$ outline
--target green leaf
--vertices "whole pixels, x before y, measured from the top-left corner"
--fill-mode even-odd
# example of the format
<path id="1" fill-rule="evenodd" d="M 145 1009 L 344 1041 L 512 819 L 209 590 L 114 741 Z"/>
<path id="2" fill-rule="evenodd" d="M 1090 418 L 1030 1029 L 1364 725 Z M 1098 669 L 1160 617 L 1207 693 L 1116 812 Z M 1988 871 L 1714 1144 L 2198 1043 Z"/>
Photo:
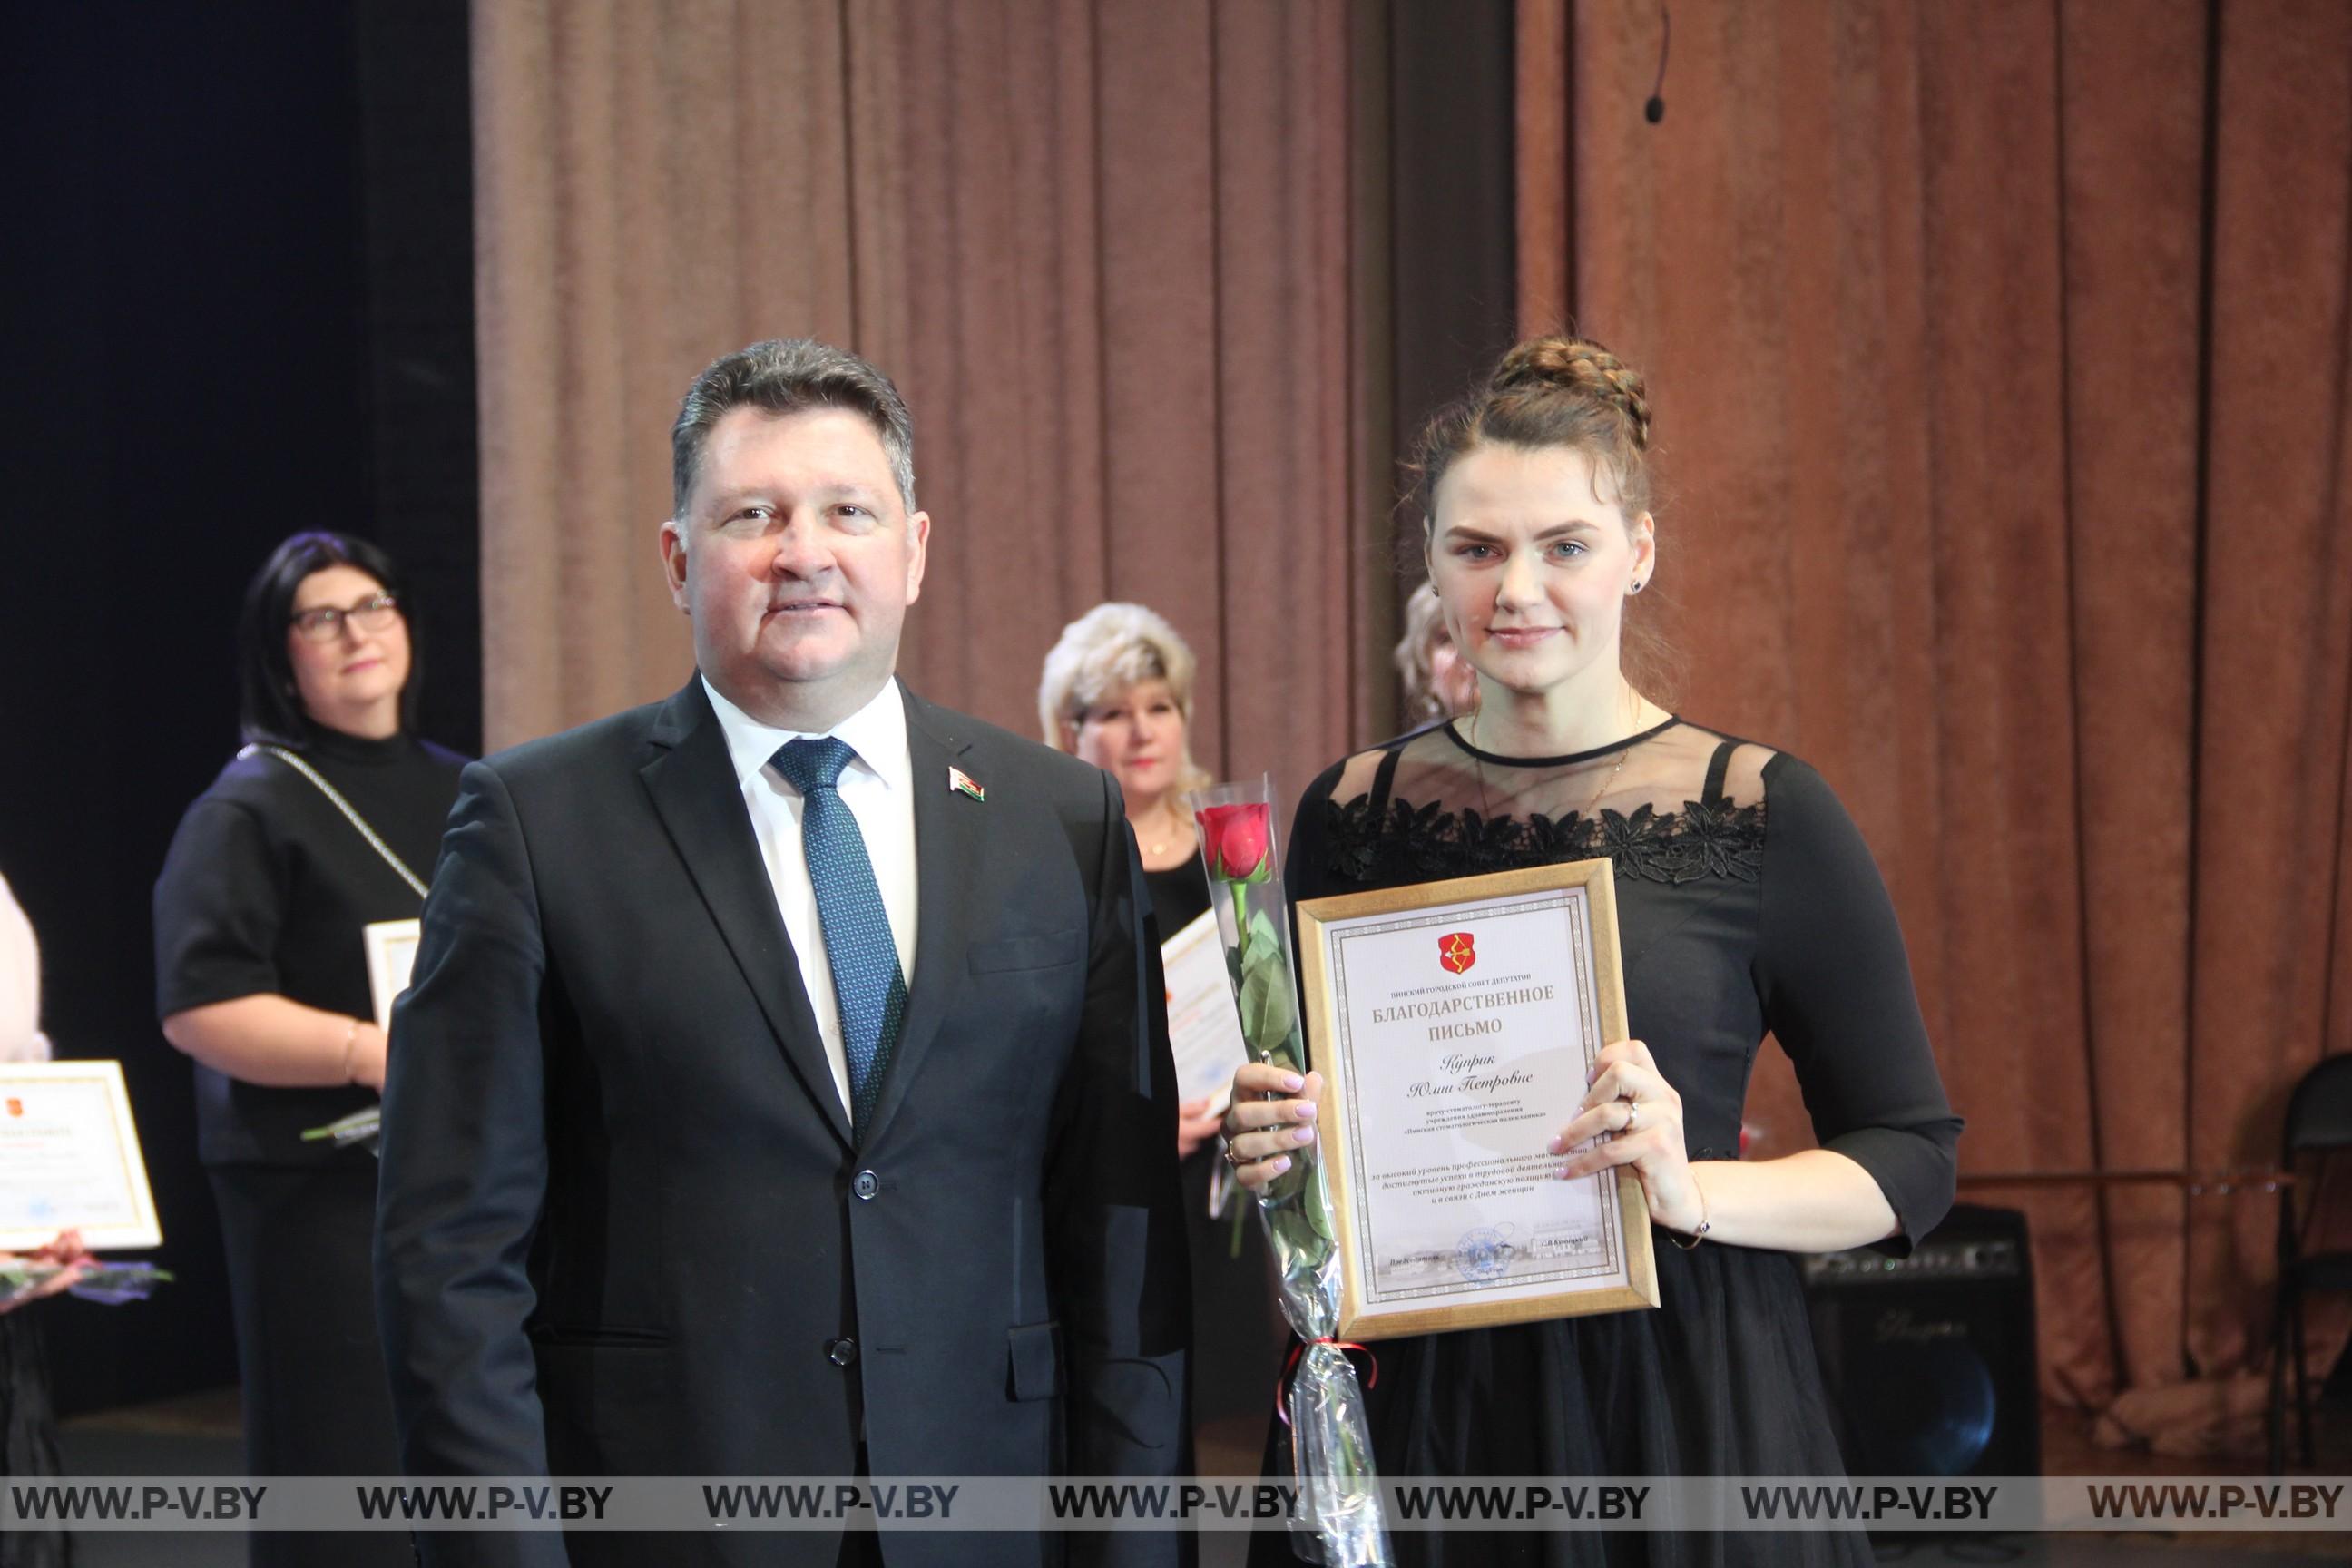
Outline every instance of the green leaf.
<path id="1" fill-rule="evenodd" d="M 1261 1058 L 1286 1071 L 1302 1073 L 1306 1070 L 1304 1051 L 1298 1030 L 1295 1026 L 1283 1038 L 1261 1048 Z"/>
<path id="2" fill-rule="evenodd" d="M 1249 935 L 1252 946 L 1260 946 L 1278 960 L 1281 951 L 1280 934 L 1273 921 L 1266 911 L 1262 909 L 1252 912 L 1249 924 Z"/>
<path id="3" fill-rule="evenodd" d="M 1290 975 L 1276 952 L 1269 963 L 1261 957 L 1244 959 L 1244 976 L 1240 1005 L 1244 1035 L 1255 1049 L 1272 1051 L 1285 1042 L 1297 1022 L 1296 1005 L 1292 997 Z"/>

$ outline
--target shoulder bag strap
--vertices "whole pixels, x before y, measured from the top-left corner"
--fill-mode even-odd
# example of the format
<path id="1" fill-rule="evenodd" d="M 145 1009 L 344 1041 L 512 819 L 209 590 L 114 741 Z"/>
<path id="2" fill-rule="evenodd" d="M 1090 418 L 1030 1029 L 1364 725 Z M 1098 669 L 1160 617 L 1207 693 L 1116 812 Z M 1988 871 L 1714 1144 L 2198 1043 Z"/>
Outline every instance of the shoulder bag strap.
<path id="1" fill-rule="evenodd" d="M 428 888 L 391 848 L 358 812 L 347 798 L 305 761 L 289 750 L 277 745 L 251 744 L 240 750 L 239 758 L 259 752 L 266 752 L 287 763 L 314 785 L 357 830 L 370 846 L 422 900 L 427 896 Z"/>

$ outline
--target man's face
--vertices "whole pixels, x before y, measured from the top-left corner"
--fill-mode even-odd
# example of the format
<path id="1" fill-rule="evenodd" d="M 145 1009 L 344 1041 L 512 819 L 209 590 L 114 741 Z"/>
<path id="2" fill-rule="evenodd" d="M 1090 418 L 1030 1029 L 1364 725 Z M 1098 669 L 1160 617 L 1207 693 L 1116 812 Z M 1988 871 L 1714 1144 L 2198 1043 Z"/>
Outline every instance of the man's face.
<path id="1" fill-rule="evenodd" d="M 827 729 L 869 700 L 894 669 L 907 606 L 919 596 L 926 558 L 929 516 L 907 513 L 877 430 L 859 413 L 825 408 L 781 416 L 740 406 L 723 416 L 710 432 L 687 514 L 662 525 L 662 550 L 673 599 L 691 617 L 698 665 L 719 690 L 752 716 L 790 728 Z"/>

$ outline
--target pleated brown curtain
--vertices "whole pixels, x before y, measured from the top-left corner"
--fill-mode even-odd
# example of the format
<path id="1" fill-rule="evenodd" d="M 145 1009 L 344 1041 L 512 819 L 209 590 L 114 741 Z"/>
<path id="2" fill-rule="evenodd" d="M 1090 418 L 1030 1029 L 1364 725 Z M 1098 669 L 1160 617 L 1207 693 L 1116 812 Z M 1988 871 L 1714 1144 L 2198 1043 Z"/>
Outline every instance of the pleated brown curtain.
<path id="1" fill-rule="evenodd" d="M 1355 283 L 1356 101 L 1344 0 L 668 0 L 643 4 L 485 0 L 474 9 L 488 734 L 497 745 L 663 695 L 691 668 L 686 628 L 660 587 L 654 528 L 669 510 L 667 427 L 690 377 L 717 354 L 761 336 L 811 334 L 858 349 L 895 377 L 915 413 L 919 500 L 935 521 L 929 578 L 911 619 L 901 674 L 926 696 L 1030 733 L 1040 661 L 1066 622 L 1104 598 L 1138 599 L 1170 616 L 1202 658 L 1194 752 L 1213 771 L 1271 770 L 1294 791 L 1367 727 L 1388 673 L 1358 645 L 1383 583 L 1344 568 L 1380 539 L 1385 462 L 1367 374 L 1381 304 Z"/>
<path id="2" fill-rule="evenodd" d="M 1664 121 L 1644 121 L 1662 41 L 1656 0 L 1521 0 L 1519 232 L 1524 326 L 1577 324 L 1651 377 L 1665 488 L 1660 584 L 1687 671 L 1684 712 L 1792 749 L 1822 767 L 1863 825 L 1894 889 L 1946 1078 L 1968 1121 L 1963 1174 L 2271 1164 L 2291 1082 L 2324 1053 L 2352 1048 L 2352 841 L 2346 834 L 2352 659 L 2352 508 L 2345 490 L 2352 161 L 2352 11 L 2336 3 L 1850 0 L 1675 3 Z M 2268 1349 L 2271 1200 L 2090 1189 L 1971 1191 L 2031 1211 L 2040 1281 L 2045 1392 L 2111 1415 L 2107 1431 L 2183 1447 L 2246 1437 Z M 1770 1152 L 1802 1143 L 1803 1111 L 1784 1068 L 1762 1076 L 1751 1109 Z"/>

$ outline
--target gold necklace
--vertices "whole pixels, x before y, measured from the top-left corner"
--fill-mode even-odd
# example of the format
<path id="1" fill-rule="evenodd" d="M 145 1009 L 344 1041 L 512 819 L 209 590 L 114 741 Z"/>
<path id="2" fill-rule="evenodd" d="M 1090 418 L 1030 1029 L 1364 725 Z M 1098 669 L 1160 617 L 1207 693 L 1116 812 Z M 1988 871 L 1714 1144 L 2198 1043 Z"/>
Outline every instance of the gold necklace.
<path id="1" fill-rule="evenodd" d="M 1474 709 L 1470 718 L 1468 746 L 1472 755 L 1480 796 L 1482 819 L 1492 821 L 1484 771 L 1484 760 L 1476 740 L 1476 725 L 1483 710 Z M 1590 819 L 1624 767 L 1636 736 L 1628 738 L 1622 745 L 1615 765 L 1610 770 L 1580 815 L 1583 819 Z"/>
<path id="2" fill-rule="evenodd" d="M 1169 836 L 1158 842 L 1148 844 L 1144 847 L 1147 853 L 1156 859 L 1161 858 L 1181 837 L 1189 835 L 1191 825 L 1188 820 L 1177 815 L 1164 800 L 1156 809 L 1162 819 L 1170 827 Z"/>

